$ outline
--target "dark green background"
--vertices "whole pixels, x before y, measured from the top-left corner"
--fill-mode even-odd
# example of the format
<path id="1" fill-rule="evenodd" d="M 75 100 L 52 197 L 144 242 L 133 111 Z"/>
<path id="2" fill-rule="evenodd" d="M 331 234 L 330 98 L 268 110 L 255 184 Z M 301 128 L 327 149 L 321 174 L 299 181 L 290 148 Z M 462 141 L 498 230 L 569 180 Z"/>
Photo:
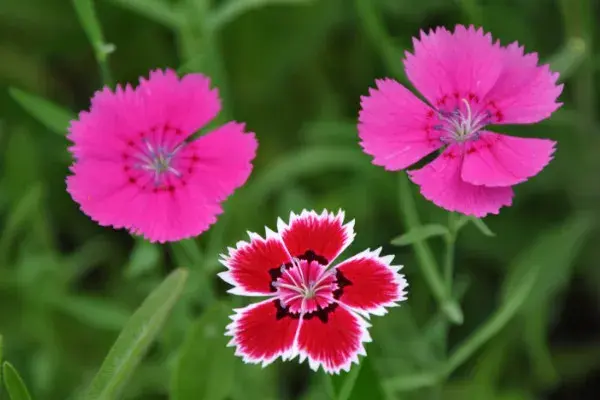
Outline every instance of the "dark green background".
<path id="1" fill-rule="evenodd" d="M 99 227 L 81 213 L 65 191 L 64 181 L 70 161 L 64 136 L 40 123 L 9 95 L 9 86 L 43 97 L 75 113 L 88 107 L 91 95 L 104 84 L 94 54 L 70 0 L 0 0 L 0 332 L 4 338 L 4 357 L 16 366 L 36 399 L 70 399 L 89 382 L 128 316 L 173 267 L 184 266 L 192 271 L 186 293 L 176 307 L 160 337 L 127 386 L 127 399 L 167 399 L 178 351 L 196 355 L 190 364 L 178 364 L 184 381 L 204 380 L 214 388 L 177 397 L 181 399 L 326 399 L 321 375 L 311 373 L 306 365 L 277 362 L 266 369 L 244 365 L 220 339 L 226 318 L 211 305 L 221 299 L 226 309 L 243 304 L 225 293 L 227 286 L 216 279 L 217 255 L 245 236 L 246 229 L 262 233 L 264 224 L 275 229 L 276 218 L 302 209 L 343 208 L 356 222 L 357 237 L 348 254 L 381 245 L 402 264 L 411 286 L 408 304 L 384 317 L 373 317 L 373 343 L 356 383 L 353 399 L 391 395 L 404 399 L 593 399 L 593 380 L 600 377 L 600 256 L 598 222 L 600 198 L 600 130 L 598 126 L 598 36 L 593 27 L 600 17 L 600 3 L 594 0 L 359 0 L 261 1 L 238 15 L 222 13 L 236 1 L 147 0 L 141 8 L 122 0 L 97 0 L 95 4 L 106 41 L 117 47 L 108 60 L 115 82 L 134 82 L 154 67 L 206 72 L 221 87 L 225 105 L 221 120 L 236 118 L 257 134 L 260 144 L 253 174 L 246 185 L 226 203 L 226 211 L 217 224 L 197 239 L 201 252 L 190 242 L 172 246 L 151 246 L 124 233 Z M 449 348 L 453 348 L 488 319 L 502 301 L 505 282 L 518 282 L 523 271 L 535 264 L 541 268 L 525 307 L 444 384 L 400 393 L 389 388 L 399 379 L 422 376 L 444 362 L 445 354 L 429 336 L 435 307 L 410 247 L 391 247 L 390 240 L 406 231 L 399 204 L 399 175 L 372 166 L 357 144 L 356 122 L 360 98 L 379 77 L 393 76 L 405 83 L 401 59 L 420 29 L 459 23 L 482 25 L 504 44 L 517 40 L 562 74 L 564 106 L 548 120 L 533 126 L 508 127 L 502 131 L 521 136 L 550 138 L 559 141 L 555 159 L 540 175 L 515 188 L 514 206 L 484 220 L 496 236 L 486 237 L 469 223 L 460 234 L 457 250 L 457 283 L 467 290 L 463 297 L 465 324 L 450 330 Z M 414 192 L 422 221 L 445 224 L 446 213 L 423 200 Z M 182 342 L 193 321 L 200 317 L 210 339 Z M 442 258 L 442 241 L 430 240 L 436 255 Z M 173 22 L 157 7 L 165 7 L 180 19 Z"/>

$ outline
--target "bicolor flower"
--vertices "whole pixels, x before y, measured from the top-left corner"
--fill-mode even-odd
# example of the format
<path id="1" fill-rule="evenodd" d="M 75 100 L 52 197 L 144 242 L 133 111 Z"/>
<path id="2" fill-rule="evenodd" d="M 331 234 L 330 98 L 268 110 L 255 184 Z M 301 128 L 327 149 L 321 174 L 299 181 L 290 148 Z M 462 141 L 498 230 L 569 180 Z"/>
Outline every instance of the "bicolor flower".
<path id="1" fill-rule="evenodd" d="M 243 123 L 229 122 L 195 139 L 190 137 L 215 117 L 221 108 L 217 89 L 211 89 L 209 79 L 201 74 L 188 74 L 180 80 L 173 70 L 150 72 L 150 79 L 141 78 L 138 88 L 117 86 L 115 93 L 107 87 L 93 95 L 89 111 L 80 112 L 78 120 L 71 122 L 68 138 L 74 145 L 70 148 L 75 160 L 71 168 L 72 175 L 67 178 L 67 189 L 83 212 L 101 225 L 127 229 L 132 233 L 141 235 L 153 242 L 175 241 L 197 235 L 206 230 L 222 211 L 221 204 L 237 188 L 245 183 L 251 172 L 257 146 L 254 134 L 245 132 Z"/>
<path id="2" fill-rule="evenodd" d="M 236 355 L 241 356 L 245 362 L 267 365 L 279 357 L 286 360 L 299 356 L 300 363 L 307 359 L 310 367 L 316 371 L 321 366 L 329 374 L 349 369 L 352 363 L 358 363 L 358 355 L 366 355 L 363 343 L 371 340 L 367 329 L 370 325 L 365 321 L 369 314 L 384 315 L 387 309 L 406 299 L 406 280 L 397 272 L 401 267 L 391 265 L 394 256 L 380 256 L 380 249 L 373 251 L 367 250 L 335 265 L 334 260 L 352 241 L 355 235 L 353 229 L 354 221 L 344 224 L 344 214 L 341 210 L 337 215 L 326 211 L 319 215 L 313 211 L 304 211 L 299 215 L 292 214 L 288 224 L 278 219 L 278 233 L 266 229 L 266 238 L 250 232 L 250 242 L 240 242 L 221 260 L 228 270 L 219 274 L 222 279 L 234 286 L 230 293 L 248 296 L 263 296 L 267 299 L 235 311 L 226 334 L 232 337 L 229 346 L 236 346 Z"/>
<path id="3" fill-rule="evenodd" d="M 550 140 L 513 137 L 489 131 L 489 125 L 520 124 L 532 124 L 549 117 L 561 104 L 556 101 L 562 90 L 562 85 L 557 85 L 558 74 L 550 71 L 548 65 L 538 66 L 537 53 L 524 54 L 524 49 L 515 42 L 504 48 L 481 30 L 458 25 L 452 34 L 443 27 L 421 35 L 420 40 L 414 39 L 414 54 L 406 53 L 405 66 L 407 77 L 427 101 L 423 101 L 393 79 L 377 80 L 377 89 L 371 89 L 368 96 L 362 97 L 358 129 L 364 151 L 373 157 L 373 163 L 393 171 L 406 169 L 431 153 L 441 149 L 441 154 L 425 167 L 407 172 L 413 182 L 419 185 L 423 196 L 445 209 L 479 217 L 498 212 L 501 207 L 512 205 L 513 186 L 523 182 L 539 173 L 551 161 L 556 142 Z"/>

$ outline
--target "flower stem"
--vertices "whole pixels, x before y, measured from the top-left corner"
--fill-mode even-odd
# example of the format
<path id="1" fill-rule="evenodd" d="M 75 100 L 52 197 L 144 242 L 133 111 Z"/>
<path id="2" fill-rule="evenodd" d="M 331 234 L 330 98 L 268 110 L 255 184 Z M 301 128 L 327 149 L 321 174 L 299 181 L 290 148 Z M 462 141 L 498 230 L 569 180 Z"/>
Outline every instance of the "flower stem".
<path id="1" fill-rule="evenodd" d="M 449 232 L 445 239 L 446 245 L 446 249 L 444 263 L 444 280 L 446 284 L 446 290 L 450 293 L 452 293 L 453 289 L 454 257 L 455 259 L 455 246 L 456 238 L 458 231 L 456 224 L 456 215 L 453 213 L 449 213 L 448 218 L 448 228 Z"/>
<path id="2" fill-rule="evenodd" d="M 327 395 L 330 400 L 337 400 L 335 389 L 331 375 L 325 372 L 323 372 L 325 388 Z"/>
<path id="3" fill-rule="evenodd" d="M 440 273 L 440 269 L 430 248 L 424 240 L 418 240 L 412 244 L 424 277 L 432 293 L 445 315 L 454 323 L 461 324 L 463 320 L 462 312 L 457 302 L 453 300 L 451 292 L 444 283 Z M 414 200 L 410 192 L 410 187 L 406 174 L 400 173 L 400 209 L 403 216 L 406 229 L 409 231 L 416 228 L 421 225 L 417 212 Z"/>

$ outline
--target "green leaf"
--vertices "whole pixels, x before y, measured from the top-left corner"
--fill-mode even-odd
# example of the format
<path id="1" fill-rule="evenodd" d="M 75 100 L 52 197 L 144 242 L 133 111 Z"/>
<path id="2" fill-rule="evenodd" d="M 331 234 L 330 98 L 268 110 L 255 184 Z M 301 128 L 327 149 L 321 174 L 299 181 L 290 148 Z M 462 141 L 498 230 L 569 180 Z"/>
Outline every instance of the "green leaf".
<path id="1" fill-rule="evenodd" d="M 127 266 L 124 272 L 125 277 L 129 279 L 136 278 L 150 271 L 156 267 L 160 261 L 161 253 L 160 247 L 156 244 L 151 243 L 141 238 L 137 238 L 135 246 L 132 252 Z"/>
<path id="2" fill-rule="evenodd" d="M 457 348 L 449 357 L 445 373 L 449 374 L 461 365 L 481 347 L 499 332 L 514 316 L 523 306 L 537 281 L 540 275 L 541 265 L 537 264 L 527 270 L 527 272 L 513 289 L 510 296 L 505 298 L 499 309 L 490 317 L 488 321 L 462 343 Z"/>
<path id="3" fill-rule="evenodd" d="M 487 226 L 483 220 L 478 218 L 466 215 L 463 215 L 461 219 L 456 224 L 458 229 L 468 222 L 472 223 L 478 230 L 486 236 L 493 237 L 497 235 Z"/>
<path id="4" fill-rule="evenodd" d="M 31 400 L 31 397 L 24 382 L 14 367 L 8 362 L 3 362 L 3 374 L 4 384 L 11 400 Z"/>
<path id="5" fill-rule="evenodd" d="M 93 48 L 103 76 L 104 83 L 109 85 L 111 80 L 110 73 L 107 63 L 108 55 L 114 51 L 115 47 L 113 44 L 105 43 L 100 23 L 97 17 L 92 0 L 72 0 L 74 6 L 82 26 Z"/>
<path id="6" fill-rule="evenodd" d="M 188 273 L 186 269 L 177 269 L 170 274 L 144 301 L 138 310 L 133 314 L 120 334 L 90 385 L 84 399 L 91 400 L 107 400 L 117 398 L 127 381 L 143 357 L 149 346 L 158 334 L 169 313 L 183 291 Z"/>
<path id="7" fill-rule="evenodd" d="M 371 361 L 368 357 L 361 360 L 360 364 L 354 367 L 347 373 L 339 377 L 343 379 L 343 383 L 338 391 L 337 400 L 359 400 L 363 399 L 378 400 L 382 400 L 386 398 L 382 387 L 380 383 L 380 376 L 374 368 Z"/>
<path id="8" fill-rule="evenodd" d="M 240 16 L 249 11 L 269 5 L 283 5 L 306 4 L 315 0 L 230 0 L 216 10 L 212 12 L 208 20 L 208 27 L 213 31 L 219 30 Z"/>
<path id="9" fill-rule="evenodd" d="M 235 358 L 231 349 L 227 347 L 228 340 L 224 333 L 225 327 L 229 321 L 228 316 L 231 312 L 231 308 L 221 303 L 217 303 L 202 314 L 200 318 L 189 328 L 186 338 L 180 349 L 171 380 L 170 398 L 174 400 L 194 400 L 198 399 L 211 400 L 220 400 L 228 398 L 233 387 L 234 369 Z"/>
<path id="10" fill-rule="evenodd" d="M 449 233 L 448 228 L 442 225 L 438 224 L 429 224 L 415 227 L 408 232 L 402 235 L 395 238 L 390 243 L 397 246 L 404 246 L 412 244 L 415 242 L 422 241 L 432 237 L 441 236 L 447 235 Z"/>
<path id="11" fill-rule="evenodd" d="M 567 78 L 573 74 L 585 59 L 586 53 L 586 42 L 580 37 L 570 37 L 563 47 L 547 61 L 549 63 L 552 70 L 560 74 L 560 80 L 564 82 Z"/>
<path id="12" fill-rule="evenodd" d="M 119 330 L 124 326 L 131 314 L 128 310 L 121 306 L 112 302 L 110 299 L 104 299 L 80 296 L 65 296 L 55 300 L 57 308 L 67 314 L 81 322 L 89 326 L 101 329 L 114 330 Z"/>
<path id="13" fill-rule="evenodd" d="M 579 215 L 572 218 L 562 225 L 547 231 L 538 238 L 533 245 L 521 254 L 509 270 L 504 289 L 504 298 L 506 302 L 512 296 L 515 290 L 530 270 L 532 265 L 542 265 L 543 271 L 528 297 L 523 307 L 522 312 L 534 312 L 540 304 L 550 299 L 563 287 L 568 283 L 574 260 L 582 246 L 584 240 L 593 225 L 593 219 L 585 215 Z"/>
<path id="14" fill-rule="evenodd" d="M 14 87 L 10 87 L 8 92 L 12 98 L 32 116 L 44 125 L 50 130 L 62 136 L 66 135 L 70 121 L 75 119 L 75 115 L 71 112 L 43 98 L 24 91 Z"/>
<path id="15" fill-rule="evenodd" d="M 317 174 L 321 174 L 326 171 L 337 170 L 357 172 L 367 171 L 371 166 L 364 162 L 363 154 L 358 150 L 343 149 L 332 147 L 320 147 L 306 149 L 282 156 L 281 158 L 272 162 L 269 168 L 256 178 L 253 184 L 245 192 L 244 199 L 251 199 L 253 204 L 261 204 L 274 192 L 301 177 Z"/>
<path id="16" fill-rule="evenodd" d="M 16 204 L 14 209 L 10 212 L 0 235 L 0 259 L 6 257 L 8 250 L 12 244 L 16 235 L 25 223 L 35 216 L 42 197 L 42 188 L 40 184 L 37 184 L 29 188 L 21 200 Z"/>

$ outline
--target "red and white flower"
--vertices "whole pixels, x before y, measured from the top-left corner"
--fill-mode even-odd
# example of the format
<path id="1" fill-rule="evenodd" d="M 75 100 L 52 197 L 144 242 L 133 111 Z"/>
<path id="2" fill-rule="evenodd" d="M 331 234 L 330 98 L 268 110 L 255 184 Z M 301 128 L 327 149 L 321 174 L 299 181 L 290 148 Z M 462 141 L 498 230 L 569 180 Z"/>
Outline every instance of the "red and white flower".
<path id="1" fill-rule="evenodd" d="M 299 215 L 292 214 L 288 225 L 279 218 L 277 234 L 267 228 L 265 238 L 249 232 L 250 242 L 238 242 L 235 249 L 229 247 L 229 255 L 223 255 L 222 262 L 228 270 L 219 274 L 222 279 L 234 286 L 229 292 L 247 296 L 266 296 L 265 300 L 236 310 L 226 334 L 232 338 L 228 346 L 235 346 L 237 355 L 248 363 L 261 363 L 263 367 L 280 357 L 285 361 L 299 356 L 300 363 L 307 359 L 311 369 L 318 370 L 320 365 L 328 373 L 338 373 L 342 370 L 348 371 L 352 363 L 358 363 L 358 355 L 366 355 L 363 343 L 370 341 L 368 320 L 370 314 L 382 315 L 387 312 L 386 307 L 398 306 L 397 302 L 405 300 L 407 283 L 403 276 L 397 273 L 401 267 L 391 265 L 394 256 L 380 256 L 381 249 L 364 251 L 333 267 L 333 261 L 352 241 L 355 235 L 353 229 L 354 221 L 344 224 L 344 212 L 339 210 L 338 215 L 325 211 L 320 215 L 313 211 L 304 211 Z"/>

